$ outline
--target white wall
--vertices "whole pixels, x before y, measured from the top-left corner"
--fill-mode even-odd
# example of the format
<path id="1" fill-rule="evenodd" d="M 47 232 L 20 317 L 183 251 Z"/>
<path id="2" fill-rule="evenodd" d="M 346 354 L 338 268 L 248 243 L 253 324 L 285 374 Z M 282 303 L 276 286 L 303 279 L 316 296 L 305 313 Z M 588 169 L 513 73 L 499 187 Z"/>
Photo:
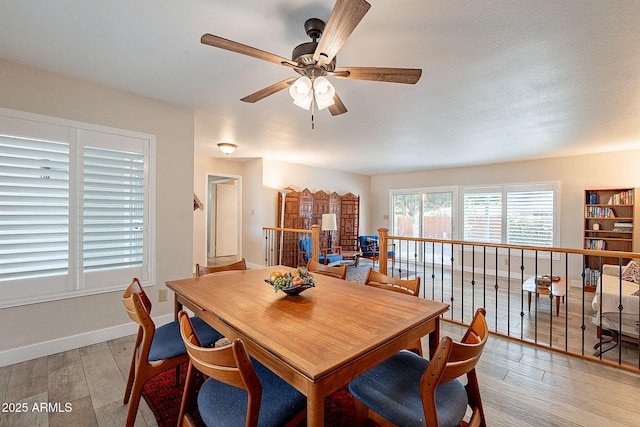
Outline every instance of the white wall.
<path id="1" fill-rule="evenodd" d="M 191 110 L 89 83 L 45 72 L 0 60 L 0 106 L 12 109 L 157 135 L 157 264 L 156 285 L 146 288 L 153 303 L 153 317 L 173 312 L 173 302 L 158 303 L 157 292 L 167 280 L 184 277 L 191 274 L 193 225 L 192 207 L 193 187 L 193 146 L 194 118 Z M 121 301 L 121 291 L 102 294 L 4 309 L 0 309 L 0 364 L 22 354 L 20 348 L 29 347 L 29 356 L 36 357 L 46 348 L 55 348 L 59 351 L 69 345 L 76 346 L 92 343 L 97 331 L 103 340 L 122 330 L 123 325 L 130 329 L 131 321 L 125 313 Z"/>
<path id="2" fill-rule="evenodd" d="M 582 249 L 583 245 L 584 210 L 584 190 L 590 188 L 640 187 L 640 150 L 629 151 L 556 158 L 460 168 L 454 168 L 399 174 L 380 175 L 371 178 L 371 198 L 374 202 L 371 206 L 372 229 L 383 227 L 390 228 L 389 219 L 383 218 L 390 215 L 389 194 L 392 189 L 495 184 L 532 182 L 537 181 L 560 181 L 560 199 L 559 248 Z M 573 271 L 577 271 L 582 267 L 578 266 Z"/>
<path id="3" fill-rule="evenodd" d="M 264 264 L 262 227 L 278 227 L 278 189 L 292 187 L 300 190 L 307 188 L 313 192 L 321 190 L 330 193 L 334 191 L 341 195 L 350 192 L 360 196 L 361 213 L 360 218 L 360 231 L 369 232 L 368 213 L 364 208 L 369 202 L 370 176 L 341 172 L 267 159 L 256 159 L 239 162 L 209 157 L 198 150 L 198 144 L 213 144 L 204 133 L 205 126 L 196 125 L 196 152 L 194 178 L 195 192 L 201 200 L 204 196 L 206 174 L 221 175 L 242 175 L 242 255 L 251 266 L 260 266 Z M 205 260 L 204 215 L 200 210 L 194 214 L 194 264 Z"/>
<path id="4" fill-rule="evenodd" d="M 194 164 L 193 191 L 202 202 L 206 204 L 207 174 L 222 176 L 226 176 L 241 177 L 243 173 L 243 163 L 236 162 L 195 153 Z M 193 258 L 191 264 L 193 273 L 195 271 L 195 263 L 206 265 L 206 211 L 202 209 L 193 212 Z M 196 117 L 196 135 L 198 135 L 197 116 Z M 196 136 L 196 142 L 199 136 Z"/>

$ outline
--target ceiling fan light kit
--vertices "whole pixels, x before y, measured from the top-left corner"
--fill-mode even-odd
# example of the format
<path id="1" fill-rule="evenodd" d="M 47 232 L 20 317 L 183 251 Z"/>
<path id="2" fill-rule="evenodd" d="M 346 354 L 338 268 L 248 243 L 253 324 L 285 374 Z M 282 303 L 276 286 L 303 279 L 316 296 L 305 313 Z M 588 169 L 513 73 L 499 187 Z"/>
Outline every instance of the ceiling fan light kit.
<path id="1" fill-rule="evenodd" d="M 336 54 L 372 6 L 365 0 L 337 0 L 327 23 L 317 18 L 308 19 L 304 25 L 305 31 L 312 41 L 300 44 L 293 49 L 291 60 L 262 50 L 210 34 L 204 34 L 201 38 L 201 43 L 233 52 L 242 54 L 291 68 L 302 76 L 296 79 L 291 77 L 260 90 L 241 99 L 242 101 L 253 103 L 282 90 L 288 88 L 295 105 L 308 110 L 314 103 L 321 110 L 327 108 L 333 117 L 348 112 L 327 76 L 345 79 L 414 84 L 420 79 L 422 70 L 413 68 L 367 67 L 336 67 Z"/>
<path id="2" fill-rule="evenodd" d="M 308 111 L 314 101 L 320 111 L 321 110 L 335 104 L 334 98 L 335 94 L 335 89 L 326 77 L 316 77 L 312 80 L 306 76 L 301 76 L 289 87 L 289 93 L 293 100 L 294 104 Z"/>

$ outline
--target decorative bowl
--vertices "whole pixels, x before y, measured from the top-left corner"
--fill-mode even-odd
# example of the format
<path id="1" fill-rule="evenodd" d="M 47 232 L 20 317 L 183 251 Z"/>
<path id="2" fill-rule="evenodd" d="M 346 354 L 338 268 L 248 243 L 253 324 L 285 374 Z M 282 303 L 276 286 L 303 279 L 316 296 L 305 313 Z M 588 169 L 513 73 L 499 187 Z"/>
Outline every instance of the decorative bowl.
<path id="1" fill-rule="evenodd" d="M 287 294 L 287 295 L 294 296 L 298 295 L 305 290 L 311 287 L 315 287 L 313 275 L 303 268 L 297 268 L 295 271 L 282 274 L 277 272 L 271 274 L 270 279 L 265 279 L 265 282 L 273 286 L 275 292 L 280 290 Z"/>

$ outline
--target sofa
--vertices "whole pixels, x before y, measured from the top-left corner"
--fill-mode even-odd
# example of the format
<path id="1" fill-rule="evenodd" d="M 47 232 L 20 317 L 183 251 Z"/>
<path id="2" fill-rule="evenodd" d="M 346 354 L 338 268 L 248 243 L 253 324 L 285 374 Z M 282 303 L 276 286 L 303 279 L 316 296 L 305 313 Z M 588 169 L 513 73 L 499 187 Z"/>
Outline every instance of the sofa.
<path id="1" fill-rule="evenodd" d="M 615 347 L 621 340 L 637 343 L 639 338 L 640 310 L 640 262 L 632 261 L 621 269 L 618 265 L 603 265 L 601 279 L 597 284 L 596 291 L 592 301 L 592 307 L 595 312 L 590 321 L 598 327 L 598 335 L 601 339 L 595 346 L 596 351 L 593 355 L 598 356 Z M 608 338 L 602 339 L 602 334 Z"/>

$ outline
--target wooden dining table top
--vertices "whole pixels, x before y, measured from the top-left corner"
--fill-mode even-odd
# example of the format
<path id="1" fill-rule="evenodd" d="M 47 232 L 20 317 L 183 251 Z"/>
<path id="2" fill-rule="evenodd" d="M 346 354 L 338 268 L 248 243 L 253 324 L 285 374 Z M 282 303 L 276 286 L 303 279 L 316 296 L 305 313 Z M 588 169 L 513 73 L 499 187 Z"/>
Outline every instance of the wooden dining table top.
<path id="1" fill-rule="evenodd" d="M 182 303 L 230 339 L 241 338 L 252 355 L 315 402 L 308 403 L 310 425 L 323 425 L 316 418 L 323 413 L 318 400 L 407 346 L 418 338 L 430 334 L 430 347 L 436 344 L 439 337 L 439 316 L 450 308 L 448 304 L 370 287 L 360 284 L 314 273 L 315 285 L 297 296 L 289 296 L 281 291 L 275 292 L 272 286 L 265 282 L 273 271 L 293 271 L 290 267 L 276 266 L 257 269 L 224 272 L 167 282 L 167 286 L 175 292 Z"/>

